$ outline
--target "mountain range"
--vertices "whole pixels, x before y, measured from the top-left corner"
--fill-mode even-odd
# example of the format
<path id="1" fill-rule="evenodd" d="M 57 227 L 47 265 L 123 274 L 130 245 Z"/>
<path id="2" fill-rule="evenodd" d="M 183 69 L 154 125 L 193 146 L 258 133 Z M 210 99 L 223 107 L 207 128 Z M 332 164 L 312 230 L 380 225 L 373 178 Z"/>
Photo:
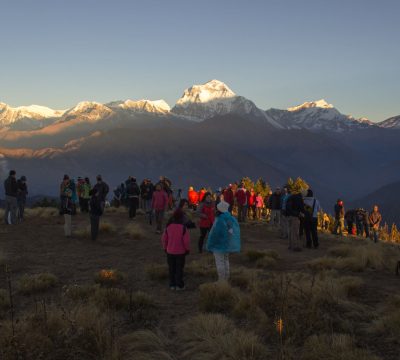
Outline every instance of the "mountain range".
<path id="1" fill-rule="evenodd" d="M 329 208 L 337 197 L 356 199 L 392 182 L 400 181 L 399 167 L 400 163 L 400 116 L 396 116 L 379 123 L 342 114 L 335 107 L 324 100 L 307 102 L 284 110 L 271 108 L 267 110 L 260 109 L 251 100 L 235 94 L 226 84 L 215 79 L 203 84 L 189 87 L 172 108 L 164 100 L 123 100 L 104 103 L 84 101 L 67 110 L 55 110 L 36 105 L 14 108 L 0 102 L 0 169 L 15 168 L 29 178 L 32 193 L 55 195 L 63 173 L 94 176 L 100 172 L 113 186 L 130 175 L 156 178 L 162 174 L 174 179 L 176 186 L 222 186 L 244 176 L 263 177 L 273 185 L 283 184 L 289 176 L 305 178 L 316 191 L 325 206 Z"/>

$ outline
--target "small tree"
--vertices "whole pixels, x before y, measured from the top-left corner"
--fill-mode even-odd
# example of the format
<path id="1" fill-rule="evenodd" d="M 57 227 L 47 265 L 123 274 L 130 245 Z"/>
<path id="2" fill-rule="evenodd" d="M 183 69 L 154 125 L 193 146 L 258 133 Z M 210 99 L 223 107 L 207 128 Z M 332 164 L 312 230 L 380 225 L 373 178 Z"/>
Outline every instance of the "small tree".
<path id="1" fill-rule="evenodd" d="M 310 187 L 306 181 L 299 177 L 295 180 L 294 180 L 291 178 L 288 179 L 287 184 L 288 187 L 291 193 L 295 194 L 300 193 L 305 190 L 309 189 Z"/>

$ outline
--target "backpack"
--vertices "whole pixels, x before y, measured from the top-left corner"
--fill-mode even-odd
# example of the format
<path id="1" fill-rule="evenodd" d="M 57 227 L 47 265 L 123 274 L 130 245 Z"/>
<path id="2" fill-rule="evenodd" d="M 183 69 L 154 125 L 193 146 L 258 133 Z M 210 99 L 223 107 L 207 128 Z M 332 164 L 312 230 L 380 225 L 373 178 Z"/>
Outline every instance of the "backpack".
<path id="1" fill-rule="evenodd" d="M 316 203 L 316 199 L 314 199 L 312 207 L 306 204 L 304 204 L 305 214 L 305 220 L 310 221 L 313 219 L 313 216 Z"/>

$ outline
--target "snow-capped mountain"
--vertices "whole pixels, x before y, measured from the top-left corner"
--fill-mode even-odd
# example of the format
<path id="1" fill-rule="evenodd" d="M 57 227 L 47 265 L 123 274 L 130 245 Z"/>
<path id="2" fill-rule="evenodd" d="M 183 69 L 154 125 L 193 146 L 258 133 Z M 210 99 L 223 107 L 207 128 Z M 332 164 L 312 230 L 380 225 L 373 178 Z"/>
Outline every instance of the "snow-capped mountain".
<path id="1" fill-rule="evenodd" d="M 313 131 L 324 131 L 341 132 L 369 128 L 377 125 L 365 118 L 357 119 L 351 116 L 342 114 L 331 104 L 327 103 L 324 99 L 320 100 L 311 102 L 306 102 L 298 106 L 290 107 L 286 110 L 271 109 L 266 111 L 266 113 L 280 124 L 286 129 L 305 129 Z"/>
<path id="2" fill-rule="evenodd" d="M 156 100 L 154 101 L 145 99 L 136 101 L 129 99 L 125 101 L 116 101 L 105 104 L 110 108 L 117 109 L 128 110 L 136 112 L 149 113 L 157 113 L 166 114 L 170 112 L 170 106 L 163 100 Z"/>
<path id="3" fill-rule="evenodd" d="M 26 128 L 28 126 L 35 128 L 39 128 L 50 123 L 48 119 L 55 119 L 61 117 L 66 110 L 54 110 L 48 107 L 35 105 L 25 106 L 16 107 L 14 108 L 4 103 L 0 103 L 0 127 L 12 126 L 18 122 L 22 122 Z"/>
<path id="4" fill-rule="evenodd" d="M 62 121 L 67 121 L 73 118 L 77 118 L 81 121 L 95 122 L 104 118 L 112 114 L 114 112 L 109 107 L 97 102 L 83 101 L 71 109 L 67 110 L 64 115 Z"/>
<path id="5" fill-rule="evenodd" d="M 201 121 L 219 115 L 233 114 L 247 117 L 250 116 L 269 124 L 276 128 L 281 128 L 281 126 L 268 116 L 251 101 L 242 96 L 237 95 L 224 83 L 218 80 L 213 80 L 201 85 L 195 85 L 185 90 L 183 94 L 171 111 L 175 114 L 187 117 L 192 120 Z"/>
<path id="6" fill-rule="evenodd" d="M 390 118 L 379 123 L 379 126 L 384 128 L 391 129 L 400 129 L 400 115 L 398 115 Z"/>

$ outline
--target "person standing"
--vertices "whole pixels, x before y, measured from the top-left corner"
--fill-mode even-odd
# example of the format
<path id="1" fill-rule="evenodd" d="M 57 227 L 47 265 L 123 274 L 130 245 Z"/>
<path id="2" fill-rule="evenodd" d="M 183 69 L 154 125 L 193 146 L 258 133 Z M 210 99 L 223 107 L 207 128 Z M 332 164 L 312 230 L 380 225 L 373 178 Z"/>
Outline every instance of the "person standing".
<path id="1" fill-rule="evenodd" d="M 91 190 L 90 178 L 86 177 L 82 185 L 82 207 L 81 211 L 87 213 L 89 213 L 89 203 L 91 198 L 90 194 Z"/>
<path id="2" fill-rule="evenodd" d="M 217 215 L 213 226 L 210 231 L 206 247 L 208 251 L 212 252 L 214 254 L 219 281 L 228 281 L 230 274 L 229 254 L 240 252 L 241 247 L 240 238 L 240 228 L 237 220 L 229 213 L 229 205 L 227 202 L 223 201 L 217 205 Z"/>
<path id="3" fill-rule="evenodd" d="M 268 206 L 271 210 L 271 221 L 270 219 L 271 224 L 275 226 L 279 226 L 280 225 L 281 205 L 281 189 L 278 187 L 272 195 L 270 196 L 269 201 L 269 206 Z"/>
<path id="4" fill-rule="evenodd" d="M 310 249 L 312 245 L 316 250 L 319 246 L 318 231 L 318 214 L 321 210 L 320 202 L 315 198 L 312 190 L 308 189 L 305 197 L 304 198 L 304 206 L 305 210 L 304 215 L 305 213 L 304 220 L 304 227 L 306 238 L 306 247 Z"/>
<path id="5" fill-rule="evenodd" d="M 133 220 L 136 216 L 136 212 L 139 205 L 140 188 L 137 184 L 136 178 L 134 177 L 130 177 L 130 181 L 127 187 L 127 192 L 129 204 L 129 218 Z"/>
<path id="6" fill-rule="evenodd" d="M 379 239 L 379 234 L 380 224 L 382 220 L 382 217 L 379 211 L 379 209 L 377 205 L 375 205 L 372 211 L 369 216 L 369 222 L 371 230 L 371 236 L 373 239 L 375 243 L 377 243 Z"/>
<path id="7" fill-rule="evenodd" d="M 248 218 L 254 220 L 256 219 L 256 194 L 254 190 L 252 188 L 248 194 Z"/>
<path id="8" fill-rule="evenodd" d="M 167 193 L 163 190 L 162 185 L 158 183 L 152 197 L 152 208 L 154 212 L 155 216 L 156 224 L 156 233 L 161 234 L 163 221 L 165 212 L 168 206 L 168 197 Z"/>
<path id="9" fill-rule="evenodd" d="M 162 245 L 164 250 L 167 255 L 167 261 L 169 269 L 169 286 L 171 290 L 185 290 L 184 275 L 185 257 L 190 253 L 190 235 L 184 223 L 183 211 L 178 207 L 174 212 L 172 217 L 167 225 L 162 237 Z"/>
<path id="10" fill-rule="evenodd" d="M 262 213 L 264 205 L 264 200 L 261 194 L 259 193 L 257 193 L 255 200 L 256 212 L 256 216 L 257 220 L 261 220 L 262 216 Z"/>
<path id="11" fill-rule="evenodd" d="M 97 181 L 93 188 L 94 189 L 97 191 L 99 199 L 101 203 L 102 210 L 104 213 L 105 204 L 107 195 L 109 192 L 109 188 L 108 184 L 104 182 L 101 175 L 97 175 L 96 180 Z"/>
<path id="12" fill-rule="evenodd" d="M 196 192 L 192 186 L 190 186 L 188 191 L 188 195 L 189 207 L 196 212 L 198 204 L 199 200 L 199 196 L 198 192 Z"/>
<path id="13" fill-rule="evenodd" d="M 343 235 L 344 225 L 344 219 L 345 213 L 344 204 L 342 200 L 338 199 L 336 204 L 335 205 L 334 210 L 335 216 L 335 220 L 333 228 L 333 234 L 338 235 Z"/>
<path id="14" fill-rule="evenodd" d="M 286 205 L 289 198 L 291 196 L 290 191 L 287 187 L 284 187 L 281 193 L 281 203 L 280 208 L 281 206 L 280 215 L 280 222 L 281 234 L 281 238 L 286 239 L 288 239 L 290 231 L 289 228 L 288 216 L 286 212 Z"/>
<path id="15" fill-rule="evenodd" d="M 18 186 L 17 195 L 18 213 L 17 217 L 19 222 L 22 222 L 24 219 L 24 213 L 26 202 L 28 192 L 27 181 L 26 183 L 27 180 L 25 176 L 21 176 L 21 177 L 17 182 L 17 188 Z"/>
<path id="16" fill-rule="evenodd" d="M 90 193 L 91 196 L 90 201 L 90 210 L 91 232 L 91 237 L 92 241 L 96 240 L 99 232 L 100 218 L 103 213 L 103 209 L 102 208 L 101 203 L 97 189 L 93 189 Z"/>
<path id="17" fill-rule="evenodd" d="M 198 212 L 200 218 L 199 225 L 200 231 L 200 235 L 199 239 L 198 246 L 199 253 L 203 253 L 204 241 L 212 226 L 214 222 L 215 218 L 215 206 L 212 200 L 211 192 L 206 192 L 201 203 L 199 207 Z"/>
<path id="18" fill-rule="evenodd" d="M 73 207 L 73 203 L 72 199 L 73 193 L 71 189 L 69 188 L 65 188 L 63 199 L 63 202 L 61 206 L 61 211 L 64 216 L 64 233 L 66 237 L 71 237 L 72 235 L 72 221 Z"/>
<path id="19" fill-rule="evenodd" d="M 304 213 L 305 211 L 303 198 L 301 194 L 291 194 L 286 203 L 286 213 L 288 217 L 289 231 L 289 249 L 295 251 L 301 251 L 300 236 L 300 218 L 304 218 Z"/>
<path id="20" fill-rule="evenodd" d="M 5 197 L 5 210 L 4 219 L 6 224 L 11 225 L 15 225 L 17 222 L 17 207 L 18 203 L 17 200 L 18 190 L 18 186 L 16 178 L 16 170 L 10 170 L 8 178 L 4 181 Z"/>
<path id="21" fill-rule="evenodd" d="M 248 196 L 247 191 L 244 185 L 244 183 L 241 183 L 235 195 L 237 201 L 238 211 L 238 222 L 246 222 L 248 203 Z"/>

